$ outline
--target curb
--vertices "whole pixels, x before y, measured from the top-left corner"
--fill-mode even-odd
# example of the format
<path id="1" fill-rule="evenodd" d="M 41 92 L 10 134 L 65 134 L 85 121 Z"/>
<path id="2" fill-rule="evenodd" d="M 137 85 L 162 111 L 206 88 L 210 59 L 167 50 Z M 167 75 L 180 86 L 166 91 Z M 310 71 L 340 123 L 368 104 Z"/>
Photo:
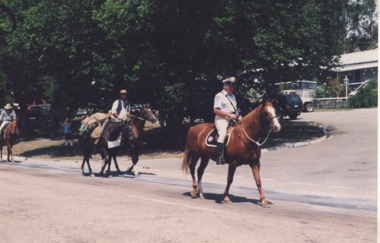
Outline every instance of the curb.
<path id="1" fill-rule="evenodd" d="M 321 125 L 318 127 L 323 128 L 324 134 L 324 136 L 318 139 L 308 142 L 301 142 L 285 143 L 279 146 L 269 148 L 261 149 L 261 152 L 265 153 L 267 152 L 276 151 L 284 149 L 288 149 L 317 144 L 330 139 L 334 136 L 333 135 L 329 135 L 325 128 Z M 38 159 L 32 157 L 22 157 L 14 156 L 14 159 L 20 160 L 24 161 Z M 41 160 L 47 160 L 60 161 L 59 159 L 43 159 Z M 167 159 L 172 159 L 170 158 L 164 158 Z M 161 159 L 156 159 L 159 160 Z"/>
<path id="2" fill-rule="evenodd" d="M 285 143 L 282 145 L 270 148 L 266 148 L 261 150 L 261 152 L 268 152 L 280 150 L 285 149 L 294 148 L 298 147 L 307 146 L 320 143 L 326 140 L 328 140 L 332 138 L 334 136 L 330 135 L 332 136 L 329 135 L 324 127 L 320 125 L 320 126 L 318 127 L 323 128 L 324 134 L 324 136 L 318 139 L 308 142 L 301 142 Z"/>

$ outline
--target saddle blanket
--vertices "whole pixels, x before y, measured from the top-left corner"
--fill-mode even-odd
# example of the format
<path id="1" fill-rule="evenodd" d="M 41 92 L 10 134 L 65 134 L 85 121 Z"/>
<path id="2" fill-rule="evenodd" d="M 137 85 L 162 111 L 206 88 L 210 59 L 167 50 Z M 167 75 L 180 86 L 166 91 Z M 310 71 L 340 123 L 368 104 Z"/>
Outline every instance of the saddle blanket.
<path id="1" fill-rule="evenodd" d="M 112 148 L 120 146 L 120 140 L 116 140 L 114 141 L 109 141 L 107 142 L 108 148 Z"/>
<path id="2" fill-rule="evenodd" d="M 217 147 L 217 145 L 218 133 L 216 128 L 215 128 L 210 131 L 210 132 L 206 137 L 205 142 L 206 146 L 211 147 Z M 234 127 L 229 127 L 228 130 L 226 137 L 225 147 L 227 147 L 230 140 L 230 135 Z"/>

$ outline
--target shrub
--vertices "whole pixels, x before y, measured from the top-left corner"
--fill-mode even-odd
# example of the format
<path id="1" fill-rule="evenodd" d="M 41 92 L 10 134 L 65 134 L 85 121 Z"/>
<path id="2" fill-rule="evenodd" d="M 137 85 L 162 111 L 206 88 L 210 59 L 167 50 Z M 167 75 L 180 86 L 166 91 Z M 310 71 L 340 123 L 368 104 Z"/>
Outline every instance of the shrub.
<path id="1" fill-rule="evenodd" d="M 377 98 L 378 88 L 377 80 L 371 80 L 365 87 L 360 89 L 355 96 L 350 97 L 349 100 L 349 104 L 348 104 L 350 108 L 354 108 L 373 107 L 377 107 L 377 102 L 378 102 Z"/>

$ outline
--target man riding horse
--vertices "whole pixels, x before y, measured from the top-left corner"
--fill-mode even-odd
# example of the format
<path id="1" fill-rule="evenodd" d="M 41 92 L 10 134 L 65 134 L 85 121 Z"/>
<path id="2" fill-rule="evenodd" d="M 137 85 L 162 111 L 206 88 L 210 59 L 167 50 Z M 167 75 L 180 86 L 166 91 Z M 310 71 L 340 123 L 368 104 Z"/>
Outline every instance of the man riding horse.
<path id="1" fill-rule="evenodd" d="M 120 95 L 120 99 L 115 100 L 112 106 L 110 113 L 117 121 L 122 121 L 127 120 L 128 123 L 130 120 L 130 115 L 131 107 L 130 103 L 127 99 L 127 91 L 126 89 L 122 89 L 119 94 Z M 104 132 L 108 129 L 108 125 L 109 119 L 106 119 L 106 120 L 103 125 L 101 130 L 100 137 L 105 136 L 106 132 Z M 128 126 L 129 140 L 133 140 L 134 136 L 130 126 Z M 116 120 L 114 119 L 110 119 L 114 121 Z"/>
<path id="2" fill-rule="evenodd" d="M 234 88 L 234 84 L 236 80 L 234 77 L 232 77 L 223 80 L 223 90 L 216 95 L 214 101 L 215 125 L 219 136 L 217 142 L 217 157 L 216 164 L 218 165 L 226 163 L 223 157 L 223 151 L 225 138 L 227 133 L 227 128 L 232 120 L 236 120 L 239 116 L 237 109 L 236 110 L 237 104 L 236 99 L 233 93 Z"/>
<path id="3" fill-rule="evenodd" d="M 5 109 L 1 112 L 0 117 L 0 123 L 1 121 L 0 132 L 1 140 L 4 139 L 4 133 L 3 133 L 5 129 L 12 121 L 16 120 L 16 114 L 14 110 L 13 110 L 11 105 L 9 103 L 4 107 Z"/>

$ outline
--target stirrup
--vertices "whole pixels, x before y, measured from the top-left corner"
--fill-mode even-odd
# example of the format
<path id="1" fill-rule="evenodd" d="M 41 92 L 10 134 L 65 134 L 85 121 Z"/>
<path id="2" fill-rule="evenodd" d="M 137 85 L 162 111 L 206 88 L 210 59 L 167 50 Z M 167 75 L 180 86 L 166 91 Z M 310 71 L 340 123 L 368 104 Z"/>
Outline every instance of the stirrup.
<path id="1" fill-rule="evenodd" d="M 219 165 L 224 165 L 225 163 L 225 159 L 222 157 L 221 157 L 217 159 L 216 164 Z"/>

